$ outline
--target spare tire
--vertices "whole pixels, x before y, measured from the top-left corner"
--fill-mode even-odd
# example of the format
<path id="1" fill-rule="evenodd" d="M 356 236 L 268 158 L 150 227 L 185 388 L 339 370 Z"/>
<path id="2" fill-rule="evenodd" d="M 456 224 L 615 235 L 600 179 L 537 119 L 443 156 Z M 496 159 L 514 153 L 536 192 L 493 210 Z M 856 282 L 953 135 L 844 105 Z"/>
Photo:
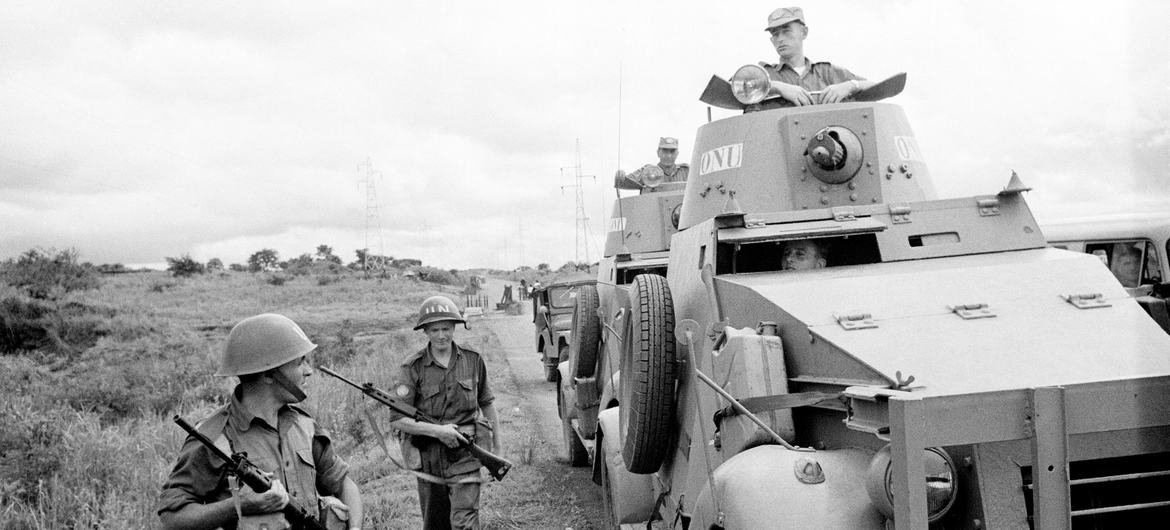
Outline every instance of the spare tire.
<path id="1" fill-rule="evenodd" d="M 594 285 L 582 285 L 577 288 L 576 304 L 572 320 L 570 336 L 570 372 L 576 377 L 592 377 L 596 370 L 598 350 L 600 339 L 600 325 L 597 310 L 599 306 L 599 297 Z"/>
<path id="2" fill-rule="evenodd" d="M 622 347 L 621 390 L 621 430 L 625 435 L 622 456 L 628 470 L 633 473 L 648 474 L 658 470 L 667 452 L 674 420 L 676 403 L 675 390 L 678 369 L 675 354 L 673 301 L 665 277 L 650 274 L 636 276 L 630 287 L 629 293 L 631 308 Z"/>

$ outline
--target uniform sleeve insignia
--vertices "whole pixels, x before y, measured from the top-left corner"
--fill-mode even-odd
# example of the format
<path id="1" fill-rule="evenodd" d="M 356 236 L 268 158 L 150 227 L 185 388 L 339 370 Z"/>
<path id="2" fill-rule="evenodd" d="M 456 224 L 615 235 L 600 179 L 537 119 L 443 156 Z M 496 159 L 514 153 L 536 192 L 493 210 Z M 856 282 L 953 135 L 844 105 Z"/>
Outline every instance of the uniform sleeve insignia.
<path id="1" fill-rule="evenodd" d="M 401 384 L 396 387 L 395 392 L 398 397 L 404 398 L 410 396 L 411 390 L 409 386 L 405 384 Z"/>

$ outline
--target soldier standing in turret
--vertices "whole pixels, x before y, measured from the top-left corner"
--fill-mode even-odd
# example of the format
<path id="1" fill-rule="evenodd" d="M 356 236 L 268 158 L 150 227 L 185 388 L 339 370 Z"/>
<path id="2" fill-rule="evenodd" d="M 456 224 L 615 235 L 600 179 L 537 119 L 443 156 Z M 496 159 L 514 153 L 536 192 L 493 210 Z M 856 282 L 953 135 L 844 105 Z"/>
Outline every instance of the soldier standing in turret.
<path id="1" fill-rule="evenodd" d="M 779 57 L 779 62 L 775 64 L 761 63 L 771 79 L 772 91 L 777 92 L 785 99 L 798 106 L 820 103 L 838 103 L 857 92 L 873 86 L 875 82 L 866 80 L 844 68 L 825 61 L 813 62 L 806 58 L 803 51 L 803 43 L 809 32 L 802 9 L 798 7 L 777 8 L 769 15 L 766 30 L 770 35 L 771 42 Z M 813 92 L 820 92 L 819 99 L 815 98 Z"/>
<path id="2" fill-rule="evenodd" d="M 648 164 L 628 175 L 629 178 L 639 183 L 645 188 L 654 188 L 664 182 L 685 182 L 688 176 L 689 170 L 689 164 L 676 164 L 678 153 L 678 139 L 671 137 L 661 137 L 658 146 L 657 154 L 659 158 L 658 165 Z"/>

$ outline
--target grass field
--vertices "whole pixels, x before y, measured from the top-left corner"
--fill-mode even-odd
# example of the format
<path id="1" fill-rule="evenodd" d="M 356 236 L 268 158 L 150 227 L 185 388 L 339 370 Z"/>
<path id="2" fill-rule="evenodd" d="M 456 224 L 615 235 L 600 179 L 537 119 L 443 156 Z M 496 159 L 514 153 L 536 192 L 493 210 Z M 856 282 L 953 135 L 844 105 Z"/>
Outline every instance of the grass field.
<path id="1" fill-rule="evenodd" d="M 154 503 L 185 435 L 169 418 L 178 413 L 193 423 L 221 405 L 235 380 L 213 377 L 227 333 L 237 320 L 263 312 L 279 312 L 298 322 L 319 347 L 312 355 L 314 364 L 326 364 L 356 380 L 387 387 L 401 358 L 425 344 L 421 334 L 412 331 L 414 312 L 423 298 L 441 292 L 454 295 L 457 288 L 404 279 L 369 279 L 343 274 L 338 281 L 321 281 L 305 275 L 274 286 L 263 274 L 215 273 L 179 280 L 161 272 L 103 276 L 99 290 L 71 292 L 51 304 L 53 311 L 36 317 L 50 331 L 44 345 L 34 350 L 6 351 L 0 361 L 0 529 L 108 528 L 157 528 Z M 414 479 L 394 468 L 365 418 L 363 395 L 320 374 L 310 378 L 306 405 L 332 434 L 339 452 L 350 462 L 352 476 L 362 488 L 368 528 L 419 528 Z M 547 488 L 541 468 L 519 464 L 508 479 L 509 488 L 494 484 L 485 487 L 483 520 L 488 528 L 589 528 L 588 524 L 559 490 Z M 5 330 L 15 329 L 22 319 L 16 289 L 0 285 Z M 490 331 L 467 331 L 464 340 L 480 346 L 492 362 Z M 531 463 L 531 447 L 513 446 L 505 456 L 521 464 Z M 507 391 L 507 374 L 492 372 L 492 384 Z M 388 450 L 396 456 L 396 445 L 391 437 Z"/>

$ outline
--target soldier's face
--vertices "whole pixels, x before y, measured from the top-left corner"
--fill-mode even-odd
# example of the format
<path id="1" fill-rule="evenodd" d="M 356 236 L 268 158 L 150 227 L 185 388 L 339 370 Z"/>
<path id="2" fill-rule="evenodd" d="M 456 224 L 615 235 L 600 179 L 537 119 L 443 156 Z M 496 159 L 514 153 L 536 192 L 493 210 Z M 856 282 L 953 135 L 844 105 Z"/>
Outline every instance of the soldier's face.
<path id="1" fill-rule="evenodd" d="M 674 165 L 678 153 L 677 149 L 658 148 L 658 156 L 660 160 L 660 164 L 665 166 Z"/>
<path id="2" fill-rule="evenodd" d="M 780 57 L 785 59 L 793 56 L 798 53 L 802 53 L 803 41 L 807 35 L 807 28 L 800 22 L 794 21 L 769 30 L 771 42 Z"/>
<path id="3" fill-rule="evenodd" d="M 313 374 L 309 361 L 308 356 L 304 356 L 288 362 L 276 369 L 276 373 L 272 374 L 275 381 L 278 385 L 284 388 L 291 398 L 289 402 L 299 402 L 305 399 L 304 387 L 306 379 Z"/>
<path id="4" fill-rule="evenodd" d="M 811 241 L 792 241 L 787 244 L 783 252 L 783 270 L 809 270 L 825 267 L 826 261 L 820 254 L 816 246 Z"/>
<path id="5" fill-rule="evenodd" d="M 427 324 L 423 329 L 424 332 L 432 346 L 440 351 L 444 351 L 450 348 L 453 338 L 454 326 L 454 322 L 450 321 L 440 321 Z"/>

